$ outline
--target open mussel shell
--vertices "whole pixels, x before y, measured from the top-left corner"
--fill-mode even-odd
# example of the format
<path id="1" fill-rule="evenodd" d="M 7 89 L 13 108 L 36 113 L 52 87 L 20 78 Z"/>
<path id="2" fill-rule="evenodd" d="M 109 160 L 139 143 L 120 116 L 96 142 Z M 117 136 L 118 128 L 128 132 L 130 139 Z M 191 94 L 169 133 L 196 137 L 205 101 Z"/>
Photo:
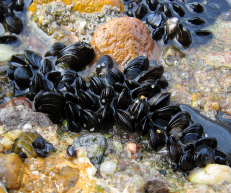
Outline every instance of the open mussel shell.
<path id="1" fill-rule="evenodd" d="M 48 50 L 45 54 L 44 56 L 46 57 L 49 56 L 58 56 L 60 51 L 66 47 L 63 43 L 54 43 Z"/>
<path id="2" fill-rule="evenodd" d="M 161 108 L 165 106 L 168 106 L 170 103 L 170 98 L 171 94 L 169 93 L 163 93 L 157 96 L 152 97 L 149 101 L 149 107 L 150 111 L 153 111 Z"/>
<path id="3" fill-rule="evenodd" d="M 177 33 L 176 38 L 179 43 L 182 44 L 183 47 L 186 48 L 190 46 L 192 42 L 192 39 L 190 31 L 185 26 L 184 28 L 183 24 L 179 24 L 178 32 Z"/>
<path id="4" fill-rule="evenodd" d="M 134 132 L 135 130 L 135 123 L 132 117 L 129 112 L 119 109 L 117 109 L 115 114 L 116 120 L 119 126 L 125 130 L 129 131 L 130 132 Z"/>
<path id="5" fill-rule="evenodd" d="M 130 113 L 133 117 L 134 115 L 134 120 L 137 122 L 141 121 L 143 118 L 147 116 L 148 112 L 148 108 L 147 99 L 144 97 L 142 96 L 138 99 L 132 104 L 131 105 L 129 111 L 130 109 Z"/>
<path id="6" fill-rule="evenodd" d="M 166 143 L 166 137 L 165 132 L 160 129 L 159 129 L 155 127 L 156 128 L 150 129 L 149 133 L 150 131 L 150 145 L 154 151 L 159 151 Z"/>
<path id="7" fill-rule="evenodd" d="M 10 14 L 6 14 L 5 19 L 9 31 L 16 34 L 20 34 L 23 29 L 23 24 L 22 20 L 18 17 L 14 15 Z"/>
<path id="8" fill-rule="evenodd" d="M 127 63 L 124 69 L 124 72 L 123 72 L 126 78 L 127 79 L 131 80 L 135 78 L 143 71 L 148 69 L 149 67 L 149 61 L 147 57 L 148 56 L 140 56 Z"/>
<path id="9" fill-rule="evenodd" d="M 66 102 L 65 98 L 64 97 L 61 93 L 57 93 L 52 91 L 43 92 L 45 91 L 41 91 L 35 96 L 34 100 L 34 104 L 35 108 L 38 112 L 42 112 L 48 115 L 48 116 L 52 121 L 53 122 L 55 123 L 60 120 L 59 119 L 64 109 Z"/>
<path id="10" fill-rule="evenodd" d="M 67 64 L 68 65 L 70 69 L 72 69 L 76 71 L 80 71 L 82 70 L 93 60 L 94 56 L 94 49 L 88 44 L 84 42 L 77 42 L 63 48 L 59 53 L 58 58 L 58 59 L 56 62 L 56 64 L 61 63 Z"/>
<path id="11" fill-rule="evenodd" d="M 179 134 L 174 132 L 179 132 L 179 131 L 181 132 L 190 125 L 191 119 L 191 118 L 190 114 L 186 111 L 182 111 L 180 112 L 175 115 L 174 116 L 170 121 L 166 129 L 166 133 L 168 137 L 170 135 L 174 135 L 177 134 L 175 135 Z"/>
<path id="12" fill-rule="evenodd" d="M 103 56 L 99 58 L 96 64 L 96 71 L 98 75 L 101 73 L 103 69 L 109 69 L 113 68 L 113 59 L 108 55 L 103 55 Z"/>
<path id="13" fill-rule="evenodd" d="M 180 159 L 183 154 L 183 148 L 181 144 L 173 137 L 170 137 L 167 142 L 167 146 L 168 154 L 170 158 L 172 161 L 177 163 Z"/>

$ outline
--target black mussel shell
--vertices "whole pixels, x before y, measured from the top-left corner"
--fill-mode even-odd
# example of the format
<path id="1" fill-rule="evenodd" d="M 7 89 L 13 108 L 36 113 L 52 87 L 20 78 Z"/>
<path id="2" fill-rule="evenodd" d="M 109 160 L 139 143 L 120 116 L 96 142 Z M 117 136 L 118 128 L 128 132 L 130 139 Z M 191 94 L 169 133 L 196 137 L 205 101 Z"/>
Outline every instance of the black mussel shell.
<path id="1" fill-rule="evenodd" d="M 68 122 L 68 130 L 70 130 L 72 132 L 76 132 L 77 133 L 81 131 L 81 126 L 79 125 L 80 124 L 74 121 L 70 120 Z"/>
<path id="2" fill-rule="evenodd" d="M 45 54 L 44 56 L 46 57 L 49 56 L 58 56 L 60 51 L 66 47 L 63 43 L 54 43 L 48 50 Z"/>
<path id="3" fill-rule="evenodd" d="M 33 69 L 40 69 L 40 68 L 42 64 L 43 60 L 40 54 L 29 50 L 25 50 L 24 53 L 25 56 L 27 61 L 29 62 L 29 65 L 31 65 Z"/>
<path id="4" fill-rule="evenodd" d="M 169 137 L 171 131 L 176 129 L 177 130 L 181 132 L 182 131 L 189 126 L 191 121 L 191 117 L 189 113 L 186 111 L 182 111 L 180 112 L 175 115 L 174 116 L 170 121 L 166 129 L 166 133 Z"/>
<path id="5" fill-rule="evenodd" d="M 164 13 L 166 17 L 172 17 L 172 14 L 169 4 L 164 3 L 163 6 L 163 13 Z"/>
<path id="6" fill-rule="evenodd" d="M 141 97 L 142 95 L 148 98 L 148 99 L 154 96 L 159 93 L 161 89 L 159 85 L 155 84 L 151 84 L 150 83 L 142 85 L 137 88 L 135 88 L 132 92 L 132 97 L 133 99 Z"/>
<path id="7" fill-rule="evenodd" d="M 98 129 L 100 125 L 99 126 L 99 121 L 96 113 L 90 110 L 86 110 L 82 109 L 82 127 L 85 129 L 87 129 L 91 131 L 94 131 Z"/>
<path id="8" fill-rule="evenodd" d="M 189 171 L 195 168 L 196 166 L 194 160 L 194 155 L 191 153 L 186 153 L 182 155 L 179 162 L 180 168 L 182 171 Z"/>
<path id="9" fill-rule="evenodd" d="M 44 59 L 42 65 L 40 69 L 40 72 L 45 75 L 47 73 L 53 70 L 54 70 L 53 66 L 51 61 L 47 59 Z"/>
<path id="10" fill-rule="evenodd" d="M 127 63 L 124 69 L 124 72 L 123 72 L 126 78 L 127 79 L 131 80 L 135 78 L 143 71 L 148 69 L 149 67 L 149 61 L 147 57 L 148 56 L 140 56 Z"/>
<path id="11" fill-rule="evenodd" d="M 13 3 L 12 8 L 13 10 L 18 11 L 23 11 L 24 5 L 25 5 L 24 0 L 15 0 Z"/>
<path id="12" fill-rule="evenodd" d="M 162 26 L 161 26 L 157 28 L 152 32 L 152 39 L 155 40 L 160 40 L 164 34 L 165 32 L 165 28 Z"/>
<path id="13" fill-rule="evenodd" d="M 75 153 L 73 145 L 69 145 L 67 149 L 67 154 L 72 157 L 76 156 L 75 155 Z"/>
<path id="14" fill-rule="evenodd" d="M 197 3 L 190 3 L 189 6 L 194 12 L 198 13 L 202 13 L 204 10 L 204 8 L 201 4 Z"/>
<path id="15" fill-rule="evenodd" d="M 11 66 L 17 67 L 22 66 L 23 66 L 27 65 L 24 55 L 25 54 L 15 54 L 17 55 L 13 55 L 11 58 L 10 62 Z"/>
<path id="16" fill-rule="evenodd" d="M 124 77 L 123 73 L 119 70 L 115 68 L 113 68 L 110 70 L 110 74 L 113 78 L 115 82 L 113 85 L 118 82 L 121 83 L 125 82 L 124 81 Z M 112 83 L 111 84 L 112 86 Z"/>
<path id="17" fill-rule="evenodd" d="M 198 17 L 193 17 L 195 18 L 191 18 L 186 21 L 190 22 L 192 24 L 197 25 L 201 25 L 206 23 L 206 21 Z"/>
<path id="18" fill-rule="evenodd" d="M 72 87 L 77 89 L 78 90 L 83 89 L 81 90 L 86 90 L 87 88 L 87 86 L 85 81 L 81 76 L 77 76 L 72 84 Z"/>
<path id="19" fill-rule="evenodd" d="M 125 80 L 125 82 L 127 86 L 130 90 L 134 90 L 134 89 L 139 87 L 140 85 L 141 84 L 134 80 Z"/>
<path id="20" fill-rule="evenodd" d="M 104 127 L 104 126 L 109 127 L 114 123 L 114 111 L 111 105 L 109 104 L 107 104 L 101 108 L 98 113 L 99 114 L 100 124 L 100 125 Z"/>
<path id="21" fill-rule="evenodd" d="M 183 8 L 179 5 L 175 3 L 173 3 L 172 6 L 174 11 L 181 17 L 183 17 L 185 14 L 185 12 Z"/>
<path id="22" fill-rule="evenodd" d="M 143 4 L 139 4 L 135 11 L 135 17 L 139 19 L 142 19 L 147 13 L 147 6 L 146 8 L 145 4 L 141 3 Z"/>
<path id="23" fill-rule="evenodd" d="M 137 78 L 137 82 L 142 83 L 140 82 L 147 81 L 154 82 L 158 79 L 160 79 L 164 71 L 164 70 L 163 66 L 158 66 L 156 67 L 152 67 L 140 74 Z"/>
<path id="24" fill-rule="evenodd" d="M 158 14 L 152 13 L 154 14 L 149 14 L 146 20 L 146 23 L 150 25 L 151 27 L 155 29 L 160 26 L 161 23 L 163 19 L 162 16 L 162 14 Z"/>
<path id="25" fill-rule="evenodd" d="M 183 147 L 181 145 L 175 138 L 171 137 L 170 137 L 167 142 L 167 146 L 168 154 L 170 158 L 172 161 L 177 163 L 180 159 L 183 154 Z"/>
<path id="26" fill-rule="evenodd" d="M 48 115 L 51 120 L 55 123 L 60 120 L 59 119 L 62 112 L 63 113 L 64 108 L 66 101 L 64 97 L 61 93 L 51 92 L 53 91 L 45 92 L 41 91 L 35 96 L 34 100 L 34 104 L 35 108 L 38 112 L 42 112 Z"/>
<path id="27" fill-rule="evenodd" d="M 166 33 L 169 38 L 172 39 L 175 37 L 178 30 L 178 25 L 179 19 L 176 17 L 173 17 L 169 18 L 166 22 Z"/>
<path id="28" fill-rule="evenodd" d="M 130 109 L 130 113 L 133 117 L 134 115 L 134 120 L 137 122 L 141 121 L 143 118 L 147 116 L 148 112 L 148 108 L 147 99 L 145 97 L 141 96 L 140 98 L 136 100 L 132 105 L 131 103 Z"/>
<path id="29" fill-rule="evenodd" d="M 199 152 L 200 150 L 204 148 L 211 147 L 213 149 L 217 148 L 217 142 L 216 138 L 201 138 L 203 139 L 198 139 L 194 144 L 195 148 L 195 152 Z"/>
<path id="30" fill-rule="evenodd" d="M 77 42 L 63 48 L 59 53 L 58 58 L 58 59 L 56 62 L 56 64 L 60 63 L 64 63 L 68 65 L 70 69 L 72 69 L 76 71 L 80 71 L 84 69 L 93 59 L 94 57 L 94 50 L 88 43 L 82 42 Z"/>
<path id="31" fill-rule="evenodd" d="M 100 100 L 102 104 L 106 104 L 111 103 L 115 95 L 115 93 L 112 87 L 111 86 L 107 86 L 107 87 L 103 89 L 100 96 Z"/>
<path id="32" fill-rule="evenodd" d="M 78 99 L 77 95 L 74 93 L 74 94 L 70 92 L 64 92 L 63 95 L 66 99 L 66 100 L 71 102 L 75 104 L 77 104 L 79 102 Z"/>
<path id="33" fill-rule="evenodd" d="M 183 45 L 182 46 L 186 48 L 190 46 L 192 42 L 192 39 L 190 31 L 185 26 L 184 28 L 183 24 L 179 24 L 178 32 L 177 33 L 176 38 L 179 43 Z"/>
<path id="34" fill-rule="evenodd" d="M 157 6 L 159 3 L 159 1 L 157 0 L 146 0 L 147 5 L 148 4 L 151 11 L 155 11 L 157 7 Z"/>
<path id="35" fill-rule="evenodd" d="M 10 35 L 3 35 L 5 36 L 0 36 L 0 44 L 13 44 L 18 40 L 16 36 Z"/>
<path id="36" fill-rule="evenodd" d="M 141 133 L 141 135 L 145 135 L 148 134 L 149 130 L 153 128 L 154 125 L 153 124 L 152 120 L 147 116 L 143 118 L 140 122 L 136 123 L 135 128 L 138 133 Z"/>
<path id="37" fill-rule="evenodd" d="M 45 147 L 45 142 L 43 138 L 39 138 L 35 139 L 32 143 L 32 146 L 35 148 L 44 149 Z"/>
<path id="38" fill-rule="evenodd" d="M 76 122 L 80 122 L 81 118 L 81 110 L 73 103 L 69 101 L 67 101 L 64 109 L 65 114 L 65 118 L 69 120 L 71 120 Z"/>
<path id="39" fill-rule="evenodd" d="M 118 109 L 115 114 L 118 125 L 123 128 L 123 129 L 128 131 L 130 132 L 134 132 L 135 130 L 135 123 L 133 119 L 130 114 L 131 113 L 129 113 L 126 111 Z"/>
<path id="40" fill-rule="evenodd" d="M 5 22 L 6 20 L 7 26 L 9 31 L 16 34 L 20 34 L 23 29 L 23 23 L 21 19 L 16 16 L 11 14 L 7 14 L 5 17 Z"/>
<path id="41" fill-rule="evenodd" d="M 196 166 L 200 167 L 204 167 L 209 164 L 214 163 L 215 163 L 215 152 L 213 148 L 208 146 L 208 147 L 200 149 L 200 150 L 194 157 L 194 159 Z"/>
<path id="42" fill-rule="evenodd" d="M 14 74 L 15 68 L 13 67 L 9 67 L 7 70 L 7 76 L 10 78 L 8 79 L 14 80 Z"/>
<path id="43" fill-rule="evenodd" d="M 31 69 L 27 66 L 21 66 L 23 67 L 19 67 L 15 69 L 14 74 L 14 78 L 15 82 L 19 88 L 20 89 L 24 90 L 24 89 L 29 87 L 31 80 L 33 74 L 32 73 Z"/>
<path id="44" fill-rule="evenodd" d="M 168 105 L 170 104 L 170 98 L 171 94 L 169 93 L 163 93 L 157 96 L 152 97 L 149 101 L 149 105 L 150 111 L 153 111 Z"/>
<path id="45" fill-rule="evenodd" d="M 96 76 L 92 76 L 89 83 L 89 87 L 92 92 L 98 95 L 100 95 L 101 92 L 105 86 L 101 79 L 100 78 Z"/>
<path id="46" fill-rule="evenodd" d="M 97 110 L 99 107 L 99 99 L 89 92 L 87 91 L 80 90 L 79 93 L 78 97 L 79 103 L 79 104 L 81 107 L 81 108 L 93 110 Z"/>
<path id="47" fill-rule="evenodd" d="M 38 156 L 43 158 L 47 157 L 47 153 L 43 151 L 45 150 L 41 149 L 35 149 L 35 151 L 37 155 Z"/>
<path id="48" fill-rule="evenodd" d="M 61 72 L 57 71 L 52 71 L 48 73 L 47 78 L 49 80 L 52 82 L 55 88 L 57 87 L 61 79 Z"/>
<path id="49" fill-rule="evenodd" d="M 154 129 L 150 129 L 150 145 L 154 151 L 159 151 L 166 143 L 166 139 L 165 132 L 160 129 L 156 128 Z"/>
<path id="50" fill-rule="evenodd" d="M 115 105 L 117 109 L 121 109 L 126 110 L 131 103 L 132 101 L 131 97 L 130 92 L 127 88 L 123 88 L 123 89 L 117 96 L 115 104 L 116 102 L 116 105 Z"/>
<path id="51" fill-rule="evenodd" d="M 103 69 L 109 69 L 113 68 L 113 59 L 108 55 L 103 55 L 103 56 L 99 58 L 96 64 L 96 71 L 98 75 L 100 74 Z"/>
<path id="52" fill-rule="evenodd" d="M 229 164 L 226 159 L 226 154 L 216 149 L 215 150 L 215 163 L 223 165 L 228 165 L 229 167 Z"/>
<path id="53" fill-rule="evenodd" d="M 163 89 L 167 88 L 168 84 L 168 83 L 164 76 L 160 77 L 162 78 L 156 80 L 156 84 L 160 85 L 162 89 L 163 87 Z"/>

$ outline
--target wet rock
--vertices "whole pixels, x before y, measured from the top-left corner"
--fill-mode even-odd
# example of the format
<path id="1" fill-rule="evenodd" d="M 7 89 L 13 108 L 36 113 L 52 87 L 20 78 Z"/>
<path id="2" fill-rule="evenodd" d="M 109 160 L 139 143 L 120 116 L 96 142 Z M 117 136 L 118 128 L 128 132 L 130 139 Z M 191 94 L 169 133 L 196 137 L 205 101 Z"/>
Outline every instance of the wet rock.
<path id="1" fill-rule="evenodd" d="M 45 114 L 37 112 L 35 112 L 31 109 L 25 106 L 19 105 L 21 106 L 12 107 L 8 107 L 0 109 L 0 125 L 4 126 L 2 127 L 7 127 L 7 129 L 22 129 L 25 124 L 29 123 L 32 125 L 38 125 L 42 127 L 47 127 L 53 125 L 53 124 L 50 120 Z"/>
<path id="2" fill-rule="evenodd" d="M 111 20 L 97 28 L 93 36 L 91 43 L 92 46 L 96 52 L 96 56 L 95 61 L 96 61 L 103 55 L 110 55 L 115 61 L 117 65 L 125 65 L 126 61 L 131 60 L 141 55 L 147 55 L 150 60 L 154 59 L 158 60 L 160 53 L 160 51 L 153 41 L 150 35 L 150 31 L 146 27 L 141 20 L 135 18 L 129 17 L 122 17 L 120 18 Z"/>
<path id="3" fill-rule="evenodd" d="M 113 175 L 115 173 L 118 161 L 116 160 L 109 160 L 111 161 L 106 161 L 101 164 L 100 169 L 100 173 L 103 177 L 107 177 L 107 175 Z"/>
<path id="4" fill-rule="evenodd" d="M 6 103 L 3 107 L 3 108 L 8 107 L 14 107 L 20 105 L 26 106 L 30 108 L 32 108 L 32 103 L 25 97 L 18 97 L 16 98 L 15 98 Z"/>
<path id="5" fill-rule="evenodd" d="M 4 183 L 6 188 L 11 189 L 15 189 L 20 187 L 22 180 L 22 176 L 24 169 L 23 163 L 17 154 L 0 154 L 0 181 L 4 181 L 2 182 Z"/>
<path id="6" fill-rule="evenodd" d="M 66 5 L 70 5 L 73 4 L 72 9 L 72 11 L 76 11 L 89 13 L 98 12 L 102 10 L 103 8 L 103 6 L 108 5 L 119 8 L 122 13 L 124 9 L 122 2 L 121 4 L 120 0 L 103 0 L 105 1 L 97 0 L 92 1 L 90 0 L 62 0 Z M 32 11 L 33 14 L 36 10 L 36 6 L 39 4 L 47 4 L 56 0 L 34 0 L 33 2 L 28 9 L 28 11 Z"/>
<path id="7" fill-rule="evenodd" d="M 103 155 L 108 145 L 107 140 L 102 134 L 98 133 L 88 133 L 74 139 L 73 144 L 74 148 L 85 147 L 86 149 L 88 158 L 90 159 L 93 164 L 101 164 L 103 157 Z"/>
<path id="8" fill-rule="evenodd" d="M 144 190 L 145 193 L 169 193 L 169 190 L 165 182 L 159 179 L 155 179 L 151 180 L 147 182 L 145 187 Z"/>
<path id="9" fill-rule="evenodd" d="M 189 176 L 189 180 L 194 183 L 218 183 L 224 181 L 231 182 L 231 169 L 229 166 L 216 164 L 210 164 L 203 168 L 197 168 L 192 171 Z"/>
<path id="10" fill-rule="evenodd" d="M 183 58 L 185 57 L 185 54 L 179 49 L 174 46 L 170 45 L 172 46 L 167 47 L 163 52 L 163 56 L 162 56 L 165 62 L 168 66 L 171 66 L 178 62 Z"/>
<path id="11" fill-rule="evenodd" d="M 231 69 L 231 51 L 217 51 L 219 52 L 215 52 L 208 54 L 205 58 L 205 60 L 207 64 L 213 66 L 217 68 L 222 67 L 226 67 L 230 69 Z"/>

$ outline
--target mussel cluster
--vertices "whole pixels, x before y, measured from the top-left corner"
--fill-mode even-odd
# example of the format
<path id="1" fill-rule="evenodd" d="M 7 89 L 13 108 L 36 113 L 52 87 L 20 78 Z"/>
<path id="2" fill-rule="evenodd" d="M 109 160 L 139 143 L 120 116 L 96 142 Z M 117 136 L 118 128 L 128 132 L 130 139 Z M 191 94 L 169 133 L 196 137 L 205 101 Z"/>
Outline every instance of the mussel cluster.
<path id="1" fill-rule="evenodd" d="M 23 29 L 23 23 L 21 18 L 19 16 L 23 14 L 21 12 L 23 11 L 25 3 L 24 4 L 24 0 L 4 0 L 0 1 L 0 21 L 4 26 L 5 24 L 9 32 L 17 34 L 20 34 Z M 9 44 L 14 42 L 18 39 L 14 36 L 0 36 L 0 43 Z"/>
<path id="2" fill-rule="evenodd" d="M 180 107 L 170 104 L 170 93 L 162 91 L 168 86 L 166 79 L 162 76 L 164 72 L 163 66 L 159 66 L 153 62 L 151 66 L 149 59 L 145 56 L 140 56 L 127 63 L 124 69 L 123 73 L 114 67 L 114 60 L 108 55 L 104 55 L 97 61 L 95 76 L 92 76 L 89 81 L 85 81 L 77 72 L 85 67 L 94 57 L 94 52 L 91 46 L 82 42 L 78 42 L 68 46 L 58 43 L 54 44 L 48 51 L 43 58 L 38 54 L 28 50 L 24 52 L 24 55 L 17 55 L 13 56 L 10 62 L 11 67 L 8 70 L 8 75 L 14 84 L 16 92 L 22 91 L 30 100 L 34 100 L 34 106 L 36 110 L 47 114 L 54 123 L 58 123 L 64 120 L 68 120 L 68 127 L 71 132 L 80 132 L 83 128 L 92 131 L 107 131 L 115 126 L 129 132 L 136 132 L 142 135 L 150 134 L 150 143 L 152 148 L 157 151 L 166 145 L 171 159 L 181 170 L 186 171 L 190 170 L 197 166 L 203 166 L 209 163 L 227 164 L 225 154 L 217 150 L 217 142 L 215 138 L 206 138 L 201 125 L 192 123 L 190 114 L 185 111 L 182 111 Z M 62 63 L 70 68 L 59 72 L 56 65 Z"/>
<path id="3" fill-rule="evenodd" d="M 208 30 L 204 29 L 210 24 L 224 11 L 228 9 L 228 3 L 224 0 L 186 0 L 144 0 L 123 0 L 125 7 L 125 12 L 128 16 L 135 17 L 139 19 L 148 24 L 149 28 L 152 32 L 152 36 L 153 40 L 159 40 L 163 39 L 164 44 L 168 44 L 169 40 L 175 39 L 185 48 L 189 47 L 193 43 L 203 44 L 212 37 L 212 33 Z"/>

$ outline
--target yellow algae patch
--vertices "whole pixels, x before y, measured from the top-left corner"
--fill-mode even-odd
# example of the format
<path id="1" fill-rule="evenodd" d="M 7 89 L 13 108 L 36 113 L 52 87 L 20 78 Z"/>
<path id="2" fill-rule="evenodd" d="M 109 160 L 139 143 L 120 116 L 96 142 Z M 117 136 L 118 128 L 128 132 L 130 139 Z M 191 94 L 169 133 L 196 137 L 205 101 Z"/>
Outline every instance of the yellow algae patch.
<path id="1" fill-rule="evenodd" d="M 63 2 L 67 5 L 73 4 L 72 11 L 76 11 L 90 13 L 103 11 L 102 10 L 105 5 L 107 5 L 119 8 L 121 13 L 122 11 L 123 13 L 124 9 L 123 4 L 119 1 L 121 0 L 83 0 L 34 0 L 32 4 L 29 6 L 28 11 L 31 11 L 33 15 L 36 11 L 36 5 L 39 4 L 47 4 L 53 1 L 59 1 Z"/>

